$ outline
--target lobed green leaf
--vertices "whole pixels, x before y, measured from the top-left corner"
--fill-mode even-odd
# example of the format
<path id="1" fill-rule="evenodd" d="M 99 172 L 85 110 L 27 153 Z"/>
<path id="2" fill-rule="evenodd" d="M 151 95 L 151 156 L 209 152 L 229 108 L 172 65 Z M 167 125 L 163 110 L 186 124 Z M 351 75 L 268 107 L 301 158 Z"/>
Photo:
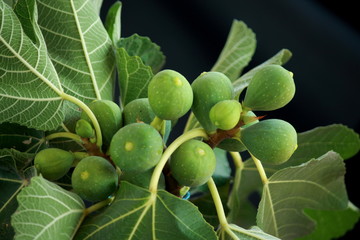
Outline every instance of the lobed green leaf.
<path id="1" fill-rule="evenodd" d="M 236 239 L 241 240 L 281 240 L 278 238 L 270 235 L 264 232 L 258 227 L 254 226 L 249 229 L 245 229 L 234 224 L 229 224 L 227 230 L 220 228 L 218 231 L 219 239 L 222 240 L 232 240 Z"/>
<path id="2" fill-rule="evenodd" d="M 110 8 L 108 11 L 105 22 L 105 27 L 113 43 L 114 44 L 115 44 L 120 40 L 121 32 L 121 16 L 122 4 L 120 1 L 116 1 Z"/>

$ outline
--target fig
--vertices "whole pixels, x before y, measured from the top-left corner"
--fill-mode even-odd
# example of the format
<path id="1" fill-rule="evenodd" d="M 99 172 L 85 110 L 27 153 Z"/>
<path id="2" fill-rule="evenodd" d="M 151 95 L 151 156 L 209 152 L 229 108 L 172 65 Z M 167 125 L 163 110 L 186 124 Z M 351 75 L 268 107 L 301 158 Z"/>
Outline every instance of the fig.
<path id="1" fill-rule="evenodd" d="M 295 86 L 293 78 L 292 73 L 287 70 L 279 65 L 268 65 L 258 70 L 258 71 L 253 77 L 247 88 L 243 104 L 244 108 L 250 109 L 253 111 L 269 111 L 278 109 L 284 106 L 291 101 L 294 96 L 295 92 Z"/>
<path id="2" fill-rule="evenodd" d="M 209 116 L 212 123 L 218 128 L 224 130 L 229 130 L 235 127 L 238 123 L 240 119 L 240 115 L 242 110 L 241 104 L 238 101 L 234 100 L 222 100 L 214 105 L 210 110 Z"/>
<path id="3" fill-rule="evenodd" d="M 291 124 L 285 121 L 277 119 L 269 119 L 261 121 L 246 128 L 241 129 L 240 136 L 240 140 L 249 152 L 254 156 L 261 161 L 265 163 L 274 164 L 280 164 L 286 162 L 291 156 L 297 147 L 297 135 L 296 131 Z"/>
<path id="4" fill-rule="evenodd" d="M 127 171 L 142 172 L 146 171 L 154 167 L 160 160 L 163 150 L 163 144 L 162 137 L 156 129 L 145 123 L 132 123 L 121 128 L 113 137 L 108 152 L 111 158 L 114 162 L 122 171 L 127 172 Z"/>
<path id="5" fill-rule="evenodd" d="M 223 100 L 230 100 L 234 98 L 234 90 L 232 84 L 230 80 L 227 76 L 222 73 L 218 72 L 204 72 L 198 77 L 194 80 L 191 86 L 193 91 L 194 97 L 192 108 L 193 113 L 204 129 L 209 133 L 213 133 L 216 131 L 217 127 L 211 122 L 209 114 L 211 108 L 217 103 Z"/>
<path id="6" fill-rule="evenodd" d="M 192 89 L 189 83 L 185 77 L 179 73 L 173 70 L 166 69 L 161 71 L 154 75 L 149 84 L 148 89 L 148 97 L 150 105 L 154 112 L 156 116 L 162 119 L 167 120 L 174 120 L 179 118 L 186 114 L 190 109 L 192 105 L 193 99 L 193 94 Z"/>
<path id="7" fill-rule="evenodd" d="M 109 100 L 96 100 L 88 104 L 88 106 L 94 114 L 98 121 L 101 129 L 104 145 L 108 146 L 114 134 L 119 130 L 122 125 L 122 113 L 120 107 L 115 103 Z M 87 116 L 86 112 L 82 112 L 81 118 L 90 122 L 91 122 L 90 118 Z"/>
<path id="8" fill-rule="evenodd" d="M 150 124 L 155 117 L 155 114 L 150 106 L 148 98 L 140 98 L 134 100 L 130 102 L 124 107 L 123 111 L 123 115 L 124 125 L 127 125 L 131 123 L 142 122 L 149 124 Z"/>
<path id="9" fill-rule="evenodd" d="M 216 158 L 214 153 L 210 146 L 203 142 L 198 140 L 193 139 L 185 142 L 177 148 L 171 156 L 170 167 L 173 177 L 177 180 L 179 184 L 184 186 L 193 187 L 199 186 L 207 182 L 214 172 L 216 165 Z"/>
<path id="10" fill-rule="evenodd" d="M 95 136 L 95 132 L 91 124 L 91 123 L 84 119 L 79 119 L 76 123 L 75 130 L 76 134 L 80 136 L 80 137 L 87 138 L 94 138 Z"/>
<path id="11" fill-rule="evenodd" d="M 37 153 L 34 160 L 34 164 L 38 172 L 42 174 L 43 177 L 49 180 L 57 180 L 64 176 L 68 172 L 72 165 L 76 157 L 70 152 L 61 149 L 55 148 L 47 148 Z"/>
<path id="12" fill-rule="evenodd" d="M 71 179 L 72 185 L 74 192 L 78 194 L 81 198 L 88 201 L 95 202 L 100 201 L 105 199 L 113 193 L 116 189 L 118 185 L 118 176 L 115 169 L 107 159 L 97 156 L 90 156 L 83 159 L 78 163 L 73 172 Z"/>

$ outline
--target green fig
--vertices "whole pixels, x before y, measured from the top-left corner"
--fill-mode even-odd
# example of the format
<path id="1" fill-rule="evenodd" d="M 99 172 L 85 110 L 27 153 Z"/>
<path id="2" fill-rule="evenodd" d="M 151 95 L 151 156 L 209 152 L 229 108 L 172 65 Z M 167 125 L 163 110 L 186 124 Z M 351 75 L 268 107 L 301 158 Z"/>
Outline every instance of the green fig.
<path id="1" fill-rule="evenodd" d="M 193 113 L 204 129 L 209 133 L 214 133 L 217 128 L 212 122 L 209 115 L 211 108 L 217 103 L 223 100 L 230 100 L 234 98 L 234 90 L 232 84 L 230 80 L 227 76 L 222 73 L 218 72 L 204 72 L 198 77 L 193 81 L 192 86 L 194 97 L 192 108 Z"/>
<path id="2" fill-rule="evenodd" d="M 87 138 L 94 138 L 95 136 L 95 132 L 91 124 L 91 123 L 84 119 L 79 119 L 76 123 L 75 130 L 76 134 L 80 136 L 80 137 Z"/>
<path id="3" fill-rule="evenodd" d="M 148 98 L 140 98 L 134 100 L 130 102 L 124 107 L 123 111 L 123 115 L 124 125 L 127 125 L 131 123 L 142 122 L 149 124 L 152 122 L 155 117 L 155 114 L 150 106 L 150 104 Z"/>
<path id="4" fill-rule="evenodd" d="M 170 167 L 173 177 L 177 180 L 179 184 L 184 186 L 193 187 L 199 186 L 207 182 L 214 172 L 216 165 L 216 158 L 214 153 L 210 146 L 203 142 L 198 140 L 189 140 L 184 143 L 178 148 L 174 152 L 171 156 Z"/>
<path id="5" fill-rule="evenodd" d="M 243 103 L 243 107 L 247 109 L 251 109 L 253 111 L 269 111 L 278 109 L 284 106 L 291 101 L 294 96 L 295 92 L 295 84 L 293 78 L 293 74 L 281 66 L 279 65 L 268 65 L 258 70 L 253 77 L 247 88 L 245 96 Z"/>
<path id="6" fill-rule="evenodd" d="M 115 103 L 109 100 L 96 100 L 88 104 L 88 106 L 94 114 L 98 121 L 101 129 L 104 145 L 108 146 L 114 134 L 119 130 L 122 125 L 122 113 L 120 107 Z M 91 122 L 90 118 L 87 116 L 86 112 L 82 112 L 81 118 Z"/>
<path id="7" fill-rule="evenodd" d="M 144 172 L 154 167 L 159 161 L 162 155 L 163 149 L 163 141 L 161 135 L 150 125 L 143 123 L 132 123 L 121 128 L 114 136 L 111 142 L 108 152 L 111 158 L 120 169 L 125 172 Z"/>
<path id="8" fill-rule="evenodd" d="M 291 124 L 285 121 L 277 119 L 268 119 L 257 123 L 241 130 L 240 135 L 240 140 L 249 152 L 255 157 L 261 161 L 265 163 L 274 164 L 280 164 L 286 162 L 291 156 L 297 147 L 297 135 L 296 131 Z"/>
<path id="9" fill-rule="evenodd" d="M 78 194 L 81 198 L 88 201 L 95 202 L 100 201 L 105 199 L 113 193 L 116 189 L 118 185 L 118 176 L 116 170 L 109 161 L 104 158 L 97 156 L 90 156 L 81 160 L 77 165 L 73 171 L 71 181 L 74 192 Z"/>
<path id="10" fill-rule="evenodd" d="M 55 148 L 47 148 L 37 153 L 34 160 L 34 164 L 38 172 L 41 173 L 43 177 L 49 180 L 57 180 L 64 176 L 70 169 L 76 157 L 70 152 L 61 149 Z"/>
<path id="11" fill-rule="evenodd" d="M 214 105 L 211 109 L 209 115 L 211 122 L 219 129 L 225 130 L 229 130 L 235 127 L 238 123 L 239 122 L 242 109 L 241 105 L 238 101 L 234 100 L 222 100 Z"/>
<path id="12" fill-rule="evenodd" d="M 189 83 L 184 76 L 177 72 L 172 70 L 163 70 L 154 75 L 149 84 L 148 89 L 148 97 L 150 105 L 157 117 L 166 120 L 174 120 L 179 118 L 186 114 L 190 109 L 192 105 L 193 99 L 193 95 L 191 87 Z"/>

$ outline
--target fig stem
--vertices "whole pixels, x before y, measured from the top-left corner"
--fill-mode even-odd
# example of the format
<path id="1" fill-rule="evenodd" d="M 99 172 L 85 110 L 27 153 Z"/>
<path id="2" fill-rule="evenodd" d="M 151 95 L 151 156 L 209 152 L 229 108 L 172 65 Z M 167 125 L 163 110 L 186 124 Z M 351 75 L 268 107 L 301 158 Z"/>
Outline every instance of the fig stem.
<path id="1" fill-rule="evenodd" d="M 232 238 L 233 239 L 239 239 L 233 232 L 230 228 L 225 213 L 221 199 L 215 183 L 213 179 L 214 178 L 210 178 L 207 183 L 209 190 L 213 199 L 213 200 L 217 214 L 220 225 L 220 229 L 221 227 L 223 232 L 224 231 L 228 233 Z"/>
<path id="2" fill-rule="evenodd" d="M 239 152 L 232 152 L 230 151 L 229 153 L 231 156 L 233 160 L 234 164 L 237 169 L 242 170 L 244 168 L 244 164 L 242 160 L 241 155 L 240 156 Z"/>
<path id="3" fill-rule="evenodd" d="M 260 160 L 255 157 L 251 154 L 250 154 L 256 166 L 259 173 L 261 179 L 264 185 L 266 185 L 268 183 L 268 179 L 266 175 L 265 171 Z"/>
<path id="4" fill-rule="evenodd" d="M 153 172 L 149 186 L 149 191 L 153 193 L 157 192 L 158 183 L 163 169 L 167 161 L 170 157 L 173 152 L 183 143 L 189 140 L 197 137 L 201 137 L 208 140 L 208 136 L 205 130 L 201 128 L 196 128 L 198 129 L 193 129 L 181 135 L 170 144 L 164 152 Z"/>
<path id="5" fill-rule="evenodd" d="M 52 140 L 58 138 L 66 138 L 74 140 L 78 142 L 83 143 L 82 139 L 81 138 L 81 137 L 76 134 L 68 132 L 56 132 L 58 133 L 53 133 L 45 137 L 46 142 L 47 141 Z"/>
<path id="6" fill-rule="evenodd" d="M 149 124 L 153 127 L 158 131 L 161 132 L 162 128 L 164 124 L 164 120 L 156 116 L 155 117 L 151 123 Z"/>
<path id="7" fill-rule="evenodd" d="M 101 152 L 102 140 L 102 136 L 100 127 L 99 123 L 96 118 L 94 114 L 88 106 L 83 102 L 77 98 L 72 96 L 65 93 L 62 93 L 61 96 L 62 98 L 71 102 L 77 105 L 78 106 L 87 114 L 91 121 L 94 127 L 96 134 L 96 144 L 99 148 Z"/>
<path id="8" fill-rule="evenodd" d="M 184 129 L 184 133 L 192 129 L 196 124 L 196 122 L 194 125 L 193 121 L 195 120 L 193 120 L 195 116 L 193 112 L 191 112 L 188 118 Z M 193 124 L 193 126 L 190 125 Z"/>
<path id="9" fill-rule="evenodd" d="M 89 207 L 84 210 L 84 215 L 87 216 L 93 212 L 98 210 L 112 203 L 115 197 L 114 196 L 109 198 L 108 198 L 93 205 Z"/>

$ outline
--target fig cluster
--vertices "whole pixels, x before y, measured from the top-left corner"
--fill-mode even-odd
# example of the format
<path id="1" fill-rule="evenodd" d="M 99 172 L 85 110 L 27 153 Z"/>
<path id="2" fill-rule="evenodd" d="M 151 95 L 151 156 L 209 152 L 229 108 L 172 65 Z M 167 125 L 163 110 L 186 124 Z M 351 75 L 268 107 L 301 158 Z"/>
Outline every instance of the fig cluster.
<path id="1" fill-rule="evenodd" d="M 181 74 L 173 70 L 166 69 L 155 74 L 149 83 L 147 97 L 135 99 L 123 106 L 109 100 L 94 100 L 88 104 L 89 111 L 83 111 L 76 123 L 74 131 L 82 140 L 83 151 L 73 152 L 54 147 L 39 151 L 35 157 L 34 164 L 39 174 L 52 181 L 71 179 L 72 190 L 86 201 L 95 202 L 103 200 L 114 194 L 121 185 L 121 181 L 127 181 L 140 187 L 148 188 L 155 168 L 162 159 L 163 153 L 166 148 L 166 140 L 171 130 L 170 123 L 174 123 L 179 119 L 191 111 L 201 127 L 206 131 L 208 138 L 190 139 L 184 142 L 171 154 L 169 162 L 163 170 L 158 187 L 168 190 L 175 184 L 179 189 L 183 187 L 195 187 L 205 184 L 214 173 L 216 165 L 216 159 L 213 148 L 217 147 L 230 151 L 247 151 L 261 161 L 273 164 L 279 164 L 287 161 L 295 150 L 297 145 L 297 137 L 295 129 L 288 123 L 279 119 L 262 119 L 256 116 L 256 111 L 270 111 L 278 109 L 290 102 L 296 92 L 292 74 L 279 65 L 270 65 L 259 68 L 250 81 L 243 100 L 237 99 L 232 82 L 225 74 L 218 72 L 203 72 L 191 83 Z M 99 147 L 99 134 L 94 125 L 96 121 L 100 128 L 102 143 Z"/>

